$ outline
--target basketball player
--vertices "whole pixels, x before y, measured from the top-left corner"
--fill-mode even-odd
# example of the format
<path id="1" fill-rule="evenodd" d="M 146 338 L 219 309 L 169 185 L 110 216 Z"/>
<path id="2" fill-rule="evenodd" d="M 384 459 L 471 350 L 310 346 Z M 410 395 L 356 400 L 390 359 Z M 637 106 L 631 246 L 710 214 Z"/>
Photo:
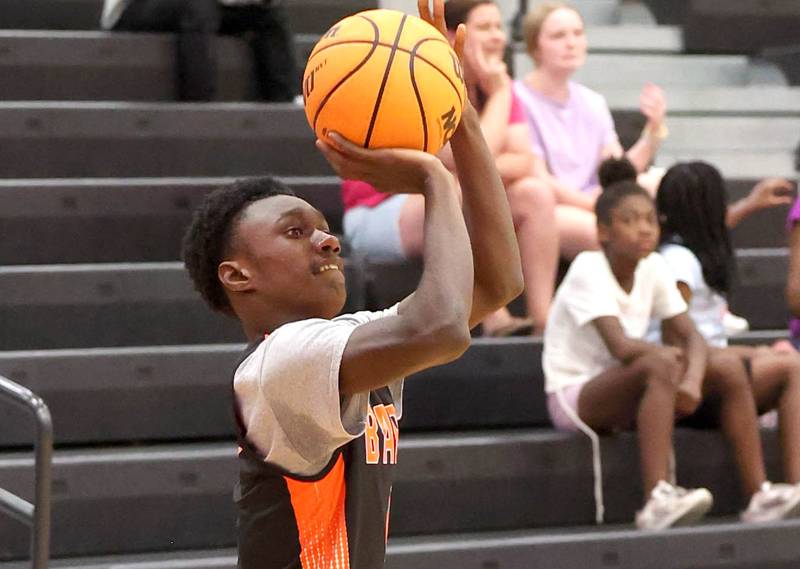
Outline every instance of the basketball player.
<path id="1" fill-rule="evenodd" d="M 402 383 L 405 376 L 458 358 L 469 346 L 469 328 L 522 292 L 522 280 L 518 249 L 504 188 L 482 136 L 477 112 L 468 103 L 451 141 L 463 194 L 463 214 L 452 177 L 436 156 L 408 149 L 364 150 L 335 135 L 317 145 L 340 176 L 367 181 L 382 191 L 422 194 L 426 201 L 424 271 L 418 290 L 398 304 L 381 312 L 362 312 L 335 317 L 346 300 L 339 243 L 321 213 L 271 178 L 242 181 L 211 193 L 198 211 L 184 241 L 184 261 L 197 288 L 211 307 L 238 317 L 251 343 L 235 371 L 233 383 L 240 447 L 240 479 L 236 498 L 239 508 L 239 567 L 246 569 L 378 569 L 384 565 L 392 471 L 398 457 L 398 423 L 402 414 Z M 444 31 L 442 0 L 435 0 L 432 18 L 426 0 L 419 0 L 420 15 Z M 463 30 L 456 47 L 463 46 Z"/>

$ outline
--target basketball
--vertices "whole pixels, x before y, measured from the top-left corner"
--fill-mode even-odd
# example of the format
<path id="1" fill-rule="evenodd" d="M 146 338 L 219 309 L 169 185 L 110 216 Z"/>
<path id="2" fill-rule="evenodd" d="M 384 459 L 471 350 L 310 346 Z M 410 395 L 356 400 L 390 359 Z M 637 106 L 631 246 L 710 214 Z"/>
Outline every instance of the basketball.
<path id="1" fill-rule="evenodd" d="M 431 25 L 419 18 L 393 10 L 379 9 L 362 12 L 343 19 L 330 28 L 311 51 L 303 77 L 303 93 L 307 120 L 319 139 L 324 139 L 328 130 L 334 130 L 355 143 L 367 148 L 404 147 L 435 153 L 449 140 L 459 123 L 466 95 L 461 64 L 445 38 Z"/>

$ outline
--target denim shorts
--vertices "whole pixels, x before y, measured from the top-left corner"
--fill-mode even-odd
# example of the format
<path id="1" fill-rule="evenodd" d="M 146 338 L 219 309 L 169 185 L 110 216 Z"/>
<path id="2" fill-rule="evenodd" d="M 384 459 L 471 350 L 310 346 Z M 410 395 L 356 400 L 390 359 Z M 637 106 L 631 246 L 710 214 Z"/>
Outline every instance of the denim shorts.
<path id="1" fill-rule="evenodd" d="M 383 261 L 400 261 L 406 259 L 400 238 L 399 221 L 400 213 L 408 195 L 404 194 L 400 194 L 392 196 L 373 207 L 360 206 L 347 210 L 342 221 L 345 235 L 354 252 L 367 256 L 370 260 Z"/>

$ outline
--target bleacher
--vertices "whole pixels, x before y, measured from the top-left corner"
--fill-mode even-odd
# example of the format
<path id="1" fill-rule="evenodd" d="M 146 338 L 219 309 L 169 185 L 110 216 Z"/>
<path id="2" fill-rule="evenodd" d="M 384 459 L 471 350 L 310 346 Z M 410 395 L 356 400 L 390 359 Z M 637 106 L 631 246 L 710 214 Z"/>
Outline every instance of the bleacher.
<path id="1" fill-rule="evenodd" d="M 172 37 L 156 34 L 112 34 L 96 31 L 101 0 L 0 0 L 0 373 L 42 395 L 53 413 L 56 445 L 53 478 L 52 567 L 92 569 L 232 569 L 235 565 L 235 508 L 231 494 L 237 471 L 228 382 L 244 340 L 235 322 L 210 312 L 193 290 L 179 260 L 180 238 L 195 206 L 213 188 L 238 176 L 276 173 L 324 212 L 336 232 L 342 229 L 338 180 L 316 149 L 302 110 L 295 105 L 254 103 L 245 46 L 231 37 L 219 39 L 220 101 L 206 104 L 174 104 Z M 587 438 L 553 431 L 545 408 L 539 339 L 475 339 L 464 358 L 407 381 L 400 459 L 393 495 L 387 569 L 654 568 L 795 569 L 800 562 L 799 520 L 754 527 L 737 523 L 735 515 L 743 506 L 733 463 L 719 433 L 679 430 L 676 435 L 677 475 L 682 484 L 709 486 L 717 500 L 712 515 L 703 525 L 654 534 L 635 531 L 630 523 L 641 498 L 636 440 L 629 434 L 602 441 L 607 525 L 595 527 L 591 449 Z M 781 69 L 760 58 L 739 54 L 686 54 L 678 25 L 659 25 L 645 5 L 623 0 L 578 0 L 588 26 L 591 56 L 578 79 L 606 94 L 624 143 L 631 144 L 642 125 L 636 97 L 646 79 L 665 85 L 670 104 L 670 136 L 657 160 L 664 167 L 676 159 L 706 159 L 720 166 L 734 199 L 745 195 L 760 176 L 793 174 L 791 154 L 800 136 L 800 87 L 792 86 Z M 787 267 L 784 206 L 754 215 L 733 232 L 741 276 L 731 307 L 754 327 L 737 342 L 762 343 L 785 337 L 787 314 L 783 293 Z M 418 263 L 374 264 L 348 259 L 348 309 L 384 307 L 412 291 L 421 272 Z M 32 500 L 33 465 L 28 424 L 21 412 L 0 406 L 0 487 Z M 368 0 L 287 2 L 303 59 L 320 34 L 343 15 L 378 5 Z M 0 515 L 0 569 L 28 567 L 28 528 Z M 763 431 L 769 476 L 780 480 L 780 458 L 776 433 Z M 527 68 L 522 45 L 514 46 L 516 75 Z M 381 5 L 413 11 L 412 1 L 388 0 Z M 500 2 L 510 21 L 517 2 Z"/>

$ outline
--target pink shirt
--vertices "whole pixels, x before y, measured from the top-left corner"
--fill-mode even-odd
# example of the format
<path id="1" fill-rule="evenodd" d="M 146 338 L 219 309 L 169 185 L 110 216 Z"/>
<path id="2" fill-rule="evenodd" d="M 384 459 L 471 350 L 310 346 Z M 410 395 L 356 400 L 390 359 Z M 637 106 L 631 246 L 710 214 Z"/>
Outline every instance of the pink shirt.
<path id="1" fill-rule="evenodd" d="M 551 174 L 564 183 L 581 191 L 588 191 L 598 184 L 597 171 L 602 155 L 602 150 L 609 144 L 618 140 L 610 111 L 603 96 L 584 86 L 573 82 L 569 82 L 569 99 L 562 104 L 547 97 L 520 81 L 514 81 L 514 89 L 524 108 L 530 131 L 533 153 L 545 160 Z"/>
<path id="2" fill-rule="evenodd" d="M 379 192 L 369 184 L 365 182 L 353 180 L 344 180 L 341 187 L 342 197 L 345 212 L 352 208 L 360 206 L 370 207 L 374 207 L 390 197 L 390 194 Z M 509 125 L 517 124 L 525 121 L 525 110 L 516 94 L 512 90 L 512 101 L 509 119 Z"/>

